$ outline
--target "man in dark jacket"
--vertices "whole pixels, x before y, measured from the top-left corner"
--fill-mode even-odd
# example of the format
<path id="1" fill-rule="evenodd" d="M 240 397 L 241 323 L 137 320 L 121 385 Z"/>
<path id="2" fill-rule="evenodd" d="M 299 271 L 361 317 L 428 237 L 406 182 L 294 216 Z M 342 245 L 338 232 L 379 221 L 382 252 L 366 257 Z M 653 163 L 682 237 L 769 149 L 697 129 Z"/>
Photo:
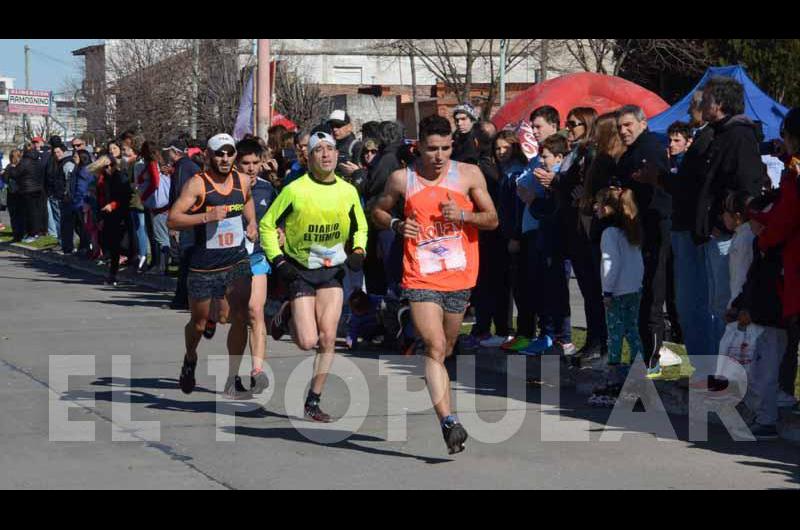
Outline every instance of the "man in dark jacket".
<path id="1" fill-rule="evenodd" d="M 627 149 L 619 160 L 617 172 L 618 184 L 633 191 L 644 233 L 642 248 L 644 267 L 643 289 L 639 315 L 639 328 L 645 359 L 650 367 L 649 374 L 651 378 L 659 378 L 659 351 L 662 345 L 665 326 L 663 312 L 666 293 L 666 281 L 667 259 L 670 248 L 670 219 L 672 207 L 671 197 L 664 191 L 663 186 L 669 174 L 669 162 L 666 149 L 657 136 L 648 130 L 646 118 L 641 108 L 634 105 L 625 105 L 618 111 L 618 126 L 621 138 Z"/>
<path id="2" fill-rule="evenodd" d="M 26 147 L 20 164 L 13 169 L 13 177 L 16 181 L 21 200 L 21 207 L 25 220 L 25 230 L 26 238 L 22 242 L 27 243 L 35 241 L 38 237 L 46 233 L 46 222 L 42 223 L 46 216 L 41 210 L 45 208 L 44 195 L 44 172 L 41 163 L 41 153 L 34 148 L 32 144 Z"/>
<path id="3" fill-rule="evenodd" d="M 385 295 L 388 289 L 395 289 L 402 273 L 402 247 L 399 239 L 395 244 L 396 234 L 393 230 L 378 230 L 369 222 L 367 257 L 364 264 L 364 269 L 367 291 L 372 294 Z M 402 167 L 397 153 L 404 144 L 404 127 L 398 122 L 381 122 L 378 128 L 379 151 L 368 170 L 367 176 L 359 190 L 364 201 L 367 218 L 372 219 L 369 213 L 384 190 L 387 180 L 393 172 Z M 401 218 L 401 210 L 396 210 L 396 215 Z"/>
<path id="4" fill-rule="evenodd" d="M 186 154 L 189 145 L 181 138 L 176 138 L 168 143 L 168 147 L 163 149 L 174 168 L 172 172 L 169 204 L 172 205 L 179 196 L 183 187 L 200 169 Z M 194 236 L 192 230 L 183 230 L 179 236 L 179 240 L 181 253 L 178 280 L 175 295 L 170 305 L 171 309 L 188 309 L 188 296 L 187 281 L 189 269 L 189 263 L 194 243 Z"/>
<path id="5" fill-rule="evenodd" d="M 474 127 L 479 118 L 478 114 L 472 105 L 465 103 L 456 107 L 453 112 L 453 119 L 456 125 L 456 129 L 453 136 L 452 160 L 468 163 L 477 164 L 480 154 L 475 142 Z"/>
<path id="6" fill-rule="evenodd" d="M 716 355 L 718 347 L 710 341 L 711 325 L 704 246 L 695 236 L 694 231 L 699 192 L 704 182 L 708 169 L 708 151 L 714 136 L 714 129 L 703 120 L 700 107 L 702 92 L 696 91 L 689 107 L 690 125 L 693 129 L 693 139 L 676 172 L 669 177 L 666 188 L 672 198 L 673 206 L 671 240 L 673 256 L 676 306 L 687 352 L 691 357 Z"/>
<path id="7" fill-rule="evenodd" d="M 337 109 L 332 112 L 326 123 L 336 141 L 336 147 L 339 153 L 339 163 L 337 169 L 337 174 L 347 179 L 358 169 L 358 156 L 361 150 L 361 143 L 354 134 L 350 116 L 345 110 Z"/>
<path id="8" fill-rule="evenodd" d="M 72 158 L 66 156 L 67 148 L 58 136 L 53 136 L 50 140 L 50 150 L 42 156 L 44 166 L 45 190 L 47 201 L 48 227 L 48 234 L 54 237 L 58 238 L 60 233 L 61 215 L 60 206 L 65 194 L 66 188 L 66 176 L 63 170 L 65 157 L 67 159 Z"/>
<path id="9" fill-rule="evenodd" d="M 710 336 L 712 344 L 718 344 L 724 332 L 726 308 L 730 299 L 728 254 L 732 234 L 726 230 L 721 218 L 722 208 L 725 198 L 730 192 L 745 191 L 751 196 L 757 197 L 767 176 L 765 167 L 760 158 L 755 126 L 751 120 L 744 115 L 744 90 L 742 84 L 731 78 L 716 77 L 709 80 L 704 88 L 701 106 L 704 119 L 714 131 L 714 138 L 709 147 L 707 175 L 699 191 L 695 230 L 697 237 L 706 242 L 704 246 L 712 325 Z"/>

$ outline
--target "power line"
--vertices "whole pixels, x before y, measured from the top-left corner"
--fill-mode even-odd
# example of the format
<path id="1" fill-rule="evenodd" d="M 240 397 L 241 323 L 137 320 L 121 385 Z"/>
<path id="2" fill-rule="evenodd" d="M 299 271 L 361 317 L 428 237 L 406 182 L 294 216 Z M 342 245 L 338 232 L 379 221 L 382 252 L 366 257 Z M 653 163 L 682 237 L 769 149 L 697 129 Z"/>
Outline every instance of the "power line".
<path id="1" fill-rule="evenodd" d="M 54 57 L 41 51 L 37 50 L 33 48 L 29 48 L 30 51 L 34 53 L 34 54 L 58 63 L 69 66 L 69 67 L 74 68 L 77 66 L 74 62 L 69 62 Z"/>

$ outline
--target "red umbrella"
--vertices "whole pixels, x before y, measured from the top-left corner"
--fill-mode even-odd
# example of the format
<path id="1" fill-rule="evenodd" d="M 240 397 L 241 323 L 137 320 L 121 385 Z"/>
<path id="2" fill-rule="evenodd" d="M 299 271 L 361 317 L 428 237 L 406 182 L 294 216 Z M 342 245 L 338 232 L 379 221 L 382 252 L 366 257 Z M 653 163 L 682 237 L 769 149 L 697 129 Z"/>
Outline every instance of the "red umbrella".
<path id="1" fill-rule="evenodd" d="M 519 94 L 500 109 L 491 120 L 498 129 L 528 119 L 531 112 L 536 108 L 543 105 L 551 105 L 559 111 L 562 121 L 566 119 L 568 113 L 572 108 L 582 106 L 593 107 L 600 114 L 614 110 L 626 104 L 634 104 L 640 106 L 648 117 L 654 116 L 669 108 L 668 104 L 656 94 L 636 84 L 618 77 L 588 72 L 581 72 L 562 76 L 537 84 Z"/>

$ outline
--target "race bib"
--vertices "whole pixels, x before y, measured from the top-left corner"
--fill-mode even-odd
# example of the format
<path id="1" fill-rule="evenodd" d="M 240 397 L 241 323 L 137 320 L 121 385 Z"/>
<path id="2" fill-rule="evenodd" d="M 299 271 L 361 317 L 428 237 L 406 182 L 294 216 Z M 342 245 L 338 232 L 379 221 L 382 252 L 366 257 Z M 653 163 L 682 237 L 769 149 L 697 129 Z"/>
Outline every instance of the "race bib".
<path id="1" fill-rule="evenodd" d="M 329 248 L 316 244 L 312 245 L 309 250 L 308 269 L 316 269 L 324 267 L 332 267 L 344 263 L 347 257 L 342 242 L 333 247 Z"/>
<path id="2" fill-rule="evenodd" d="M 241 215 L 224 219 L 218 222 L 210 223 L 206 224 L 206 249 L 226 249 L 241 246 L 244 236 Z"/>
<path id="3" fill-rule="evenodd" d="M 452 271 L 465 270 L 467 265 L 466 258 L 460 235 L 435 239 L 418 243 L 416 247 L 416 255 L 419 265 L 421 274 L 426 275 L 444 271 Z"/>

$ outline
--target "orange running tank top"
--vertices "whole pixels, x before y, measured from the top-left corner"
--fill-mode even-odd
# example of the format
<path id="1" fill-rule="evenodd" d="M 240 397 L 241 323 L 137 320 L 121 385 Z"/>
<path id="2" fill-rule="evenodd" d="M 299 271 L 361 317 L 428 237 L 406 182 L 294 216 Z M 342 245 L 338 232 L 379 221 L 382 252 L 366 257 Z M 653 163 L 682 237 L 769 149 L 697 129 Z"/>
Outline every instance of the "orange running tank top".
<path id="1" fill-rule="evenodd" d="M 418 175 L 412 165 L 406 169 L 406 180 L 404 213 L 407 219 L 415 214 L 417 222 L 422 226 L 417 239 L 404 238 L 403 276 L 401 287 L 409 289 L 425 289 L 448 292 L 469 289 L 475 286 L 479 269 L 478 229 L 470 224 L 446 221 L 442 215 L 440 205 L 448 200 L 448 193 L 461 209 L 471 212 L 475 209 L 472 200 L 461 191 L 459 163 L 451 160 L 448 172 L 436 185 L 425 185 L 427 181 Z"/>

